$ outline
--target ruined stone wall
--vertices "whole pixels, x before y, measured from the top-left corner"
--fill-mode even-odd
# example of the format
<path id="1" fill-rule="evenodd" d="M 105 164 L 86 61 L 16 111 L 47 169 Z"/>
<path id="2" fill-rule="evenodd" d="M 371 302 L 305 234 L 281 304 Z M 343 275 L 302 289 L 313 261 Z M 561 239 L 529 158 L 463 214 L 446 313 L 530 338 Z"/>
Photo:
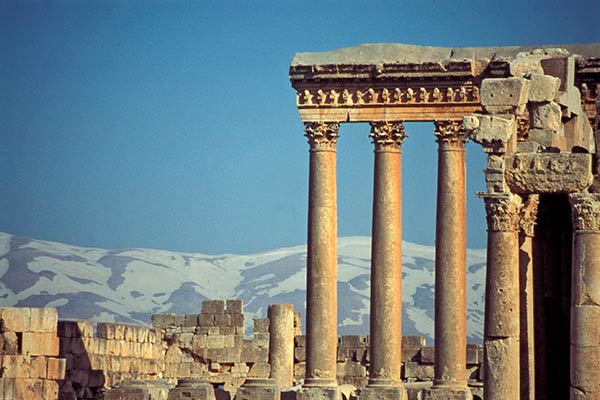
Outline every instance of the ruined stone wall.
<path id="1" fill-rule="evenodd" d="M 58 317 L 56 309 L 50 308 L 0 308 L 0 399 L 58 399 L 59 381 L 65 378 L 66 362 L 64 358 L 59 357 L 59 341 L 56 330 Z"/>

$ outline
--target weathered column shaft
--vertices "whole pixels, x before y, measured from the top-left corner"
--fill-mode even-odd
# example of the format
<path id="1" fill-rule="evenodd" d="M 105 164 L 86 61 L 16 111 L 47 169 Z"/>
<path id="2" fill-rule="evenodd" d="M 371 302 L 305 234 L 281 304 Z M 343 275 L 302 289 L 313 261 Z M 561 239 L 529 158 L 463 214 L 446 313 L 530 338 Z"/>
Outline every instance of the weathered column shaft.
<path id="1" fill-rule="evenodd" d="M 520 399 L 520 363 L 519 354 L 520 350 L 519 297 L 519 243 L 518 238 L 520 197 L 508 193 L 495 195 L 489 194 L 484 196 L 486 207 L 488 226 L 486 289 L 484 341 L 484 389 L 486 400 Z"/>
<path id="2" fill-rule="evenodd" d="M 571 366 L 570 378 L 571 386 L 571 400 L 595 400 L 600 399 L 600 195 L 578 194 L 571 196 L 572 213 L 574 233 L 572 275 L 570 352 Z"/>
<path id="3" fill-rule="evenodd" d="M 370 330 L 371 362 L 370 383 L 398 383 L 401 378 L 400 368 L 401 360 L 401 268 L 402 213 L 401 200 L 401 144 L 404 137 L 403 126 L 399 123 L 395 125 L 373 124 L 372 135 L 375 146 L 374 183 L 372 234 L 371 291 L 371 309 Z"/>
<path id="4" fill-rule="evenodd" d="M 401 122 L 372 122 L 371 137 L 375 146 L 374 169 L 374 184 L 372 238 L 370 317 L 370 375 L 368 384 L 361 397 L 366 400 L 385 398 L 394 399 L 402 399 L 404 394 L 401 379 L 401 327 L 402 305 L 401 296 L 402 272 L 402 212 L 401 171 L 401 145 L 406 136 Z"/>
<path id="5" fill-rule="evenodd" d="M 307 275 L 307 289 L 306 316 L 307 328 L 306 373 L 305 386 L 336 386 L 337 332 L 337 205 L 336 182 L 336 156 L 335 147 L 338 136 L 339 123 L 306 123 L 305 128 L 310 147 L 309 198 L 308 222 Z"/>
<path id="6" fill-rule="evenodd" d="M 519 240 L 520 246 L 519 254 L 520 284 L 520 347 L 521 357 L 520 370 L 521 378 L 520 382 L 521 390 L 521 396 L 520 400 L 535 400 L 535 348 L 534 313 L 533 252 L 533 244 L 534 230 L 537 219 L 537 211 L 539 203 L 539 195 L 530 195 L 521 212 Z"/>
<path id="7" fill-rule="evenodd" d="M 435 121 L 435 132 L 438 142 L 438 170 L 436 236 L 435 281 L 435 373 L 434 388 L 451 387 L 466 388 L 466 216 L 466 165 L 465 154 L 466 134 L 461 128 L 462 121 Z"/>
<path id="8" fill-rule="evenodd" d="M 269 330 L 269 361 L 271 368 L 271 372 L 270 376 L 280 388 L 284 388 L 293 386 L 294 364 L 294 309 L 292 304 L 274 304 L 268 306 Z"/>

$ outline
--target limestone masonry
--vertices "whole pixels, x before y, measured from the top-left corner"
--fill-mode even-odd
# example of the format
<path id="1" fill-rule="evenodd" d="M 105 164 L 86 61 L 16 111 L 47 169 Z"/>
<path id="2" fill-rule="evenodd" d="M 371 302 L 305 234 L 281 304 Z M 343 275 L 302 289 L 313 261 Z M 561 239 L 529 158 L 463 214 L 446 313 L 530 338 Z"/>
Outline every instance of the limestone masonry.
<path id="1" fill-rule="evenodd" d="M 370 44 L 324 53 L 297 53 L 290 67 L 290 78 L 309 147 L 309 165 L 306 332 L 303 336 L 299 317 L 291 305 L 271 304 L 264 319 L 255 319 L 253 336 L 245 337 L 242 301 L 204 301 L 199 315 L 153 315 L 153 328 L 102 323 L 59 321 L 55 309 L 0 308 L 0 399 L 207 400 L 351 400 L 600 400 L 600 70 L 600 44 L 455 49 L 389 44 Z M 374 175 L 369 336 L 338 336 L 336 147 L 340 123 L 368 122 L 374 154 Z M 435 347 L 427 346 L 423 337 L 402 337 L 402 144 L 408 139 L 404 121 L 433 121 L 433 137 L 438 143 L 435 284 Z M 466 141 L 478 142 L 488 157 L 484 177 L 487 191 L 479 194 L 485 205 L 488 225 L 484 346 L 466 344 Z"/>

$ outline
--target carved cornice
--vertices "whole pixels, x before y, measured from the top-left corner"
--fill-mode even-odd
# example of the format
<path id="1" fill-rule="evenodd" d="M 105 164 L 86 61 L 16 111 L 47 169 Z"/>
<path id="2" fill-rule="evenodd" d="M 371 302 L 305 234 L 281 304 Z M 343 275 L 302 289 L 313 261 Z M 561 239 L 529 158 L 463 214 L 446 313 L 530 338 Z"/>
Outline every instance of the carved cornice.
<path id="1" fill-rule="evenodd" d="M 339 136 L 338 132 L 339 130 L 339 123 L 335 122 L 305 122 L 305 135 L 308 139 L 308 142 L 310 146 L 310 151 L 335 151 L 337 140 Z"/>
<path id="2" fill-rule="evenodd" d="M 539 195 L 534 194 L 528 196 L 527 200 L 521 209 L 520 218 L 520 228 L 522 233 L 526 236 L 533 237 L 536 224 L 537 224 L 537 220 L 539 201 Z"/>
<path id="3" fill-rule="evenodd" d="M 488 231 L 495 232 L 515 232 L 519 230 L 520 213 L 522 205 L 522 202 L 520 197 L 511 193 L 504 193 L 500 194 L 479 194 L 484 199 L 485 203 Z"/>
<path id="4" fill-rule="evenodd" d="M 372 138 L 375 149 L 376 152 L 391 151 L 400 151 L 404 139 L 408 136 L 405 132 L 403 123 L 398 121 L 395 122 L 379 121 L 377 122 L 371 122 L 371 131 L 368 137 Z"/>
<path id="5" fill-rule="evenodd" d="M 437 141 L 441 147 L 456 149 L 464 149 L 467 139 L 467 134 L 463 127 L 461 120 L 437 120 L 433 122 L 435 127 L 434 133 Z"/>
<path id="6" fill-rule="evenodd" d="M 454 105 L 467 104 L 480 104 L 479 88 L 472 83 L 460 84 L 453 86 L 417 86 L 413 87 L 407 86 L 386 86 L 382 87 L 368 86 L 369 82 L 364 85 L 351 84 L 345 85 L 338 81 L 338 85 L 324 84 L 317 87 L 309 87 L 301 89 L 297 92 L 296 101 L 299 108 L 323 107 L 332 108 L 340 108 L 352 106 L 363 106 L 367 107 L 377 105 L 382 106 L 399 105 L 422 105 L 426 104 L 433 105 L 450 104 Z"/>
<path id="7" fill-rule="evenodd" d="M 589 233 L 600 233 L 600 195 L 581 193 L 569 195 L 572 211 L 572 219 L 573 229 L 578 232 Z"/>

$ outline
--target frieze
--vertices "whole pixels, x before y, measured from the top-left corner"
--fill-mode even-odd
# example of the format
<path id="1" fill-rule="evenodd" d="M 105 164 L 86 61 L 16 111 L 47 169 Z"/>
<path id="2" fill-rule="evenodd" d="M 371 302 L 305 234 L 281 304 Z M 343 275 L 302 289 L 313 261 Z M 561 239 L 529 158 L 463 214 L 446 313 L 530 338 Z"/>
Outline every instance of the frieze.
<path id="1" fill-rule="evenodd" d="M 393 122 L 381 121 L 371 122 L 371 130 L 369 137 L 372 139 L 375 146 L 375 151 L 379 152 L 382 151 L 399 151 L 404 140 L 408 136 L 405 132 L 403 123 L 398 121 Z"/>
<path id="2" fill-rule="evenodd" d="M 335 122 L 305 122 L 305 135 L 308 139 L 311 151 L 335 151 L 335 147 L 339 136 L 338 132 L 339 130 L 339 123 Z"/>
<path id="3" fill-rule="evenodd" d="M 514 232 L 519 229 L 520 215 L 522 205 L 522 201 L 520 197 L 511 193 L 495 194 L 484 194 L 480 193 L 479 195 L 485 200 L 486 217 L 488 226 L 488 231 L 497 232 Z"/>
<path id="4" fill-rule="evenodd" d="M 578 232 L 583 232 L 600 233 L 600 196 L 598 195 L 583 193 L 569 195 L 572 211 L 572 218 L 573 228 Z"/>
<path id="5" fill-rule="evenodd" d="M 584 153 L 519 153 L 506 156 L 505 165 L 505 176 L 507 184 L 511 191 L 519 194 L 540 193 L 573 193 L 582 191 L 588 188 L 593 182 L 592 167 L 592 155 Z"/>
<path id="6" fill-rule="evenodd" d="M 296 98 L 298 107 L 345 107 L 357 105 L 371 106 L 415 104 L 438 104 L 442 103 L 453 104 L 479 104 L 480 99 L 478 86 L 469 86 L 443 87 L 439 86 L 433 87 L 418 86 L 412 87 L 364 87 L 359 88 L 345 87 L 321 87 L 314 89 L 304 89 L 297 92 Z"/>

